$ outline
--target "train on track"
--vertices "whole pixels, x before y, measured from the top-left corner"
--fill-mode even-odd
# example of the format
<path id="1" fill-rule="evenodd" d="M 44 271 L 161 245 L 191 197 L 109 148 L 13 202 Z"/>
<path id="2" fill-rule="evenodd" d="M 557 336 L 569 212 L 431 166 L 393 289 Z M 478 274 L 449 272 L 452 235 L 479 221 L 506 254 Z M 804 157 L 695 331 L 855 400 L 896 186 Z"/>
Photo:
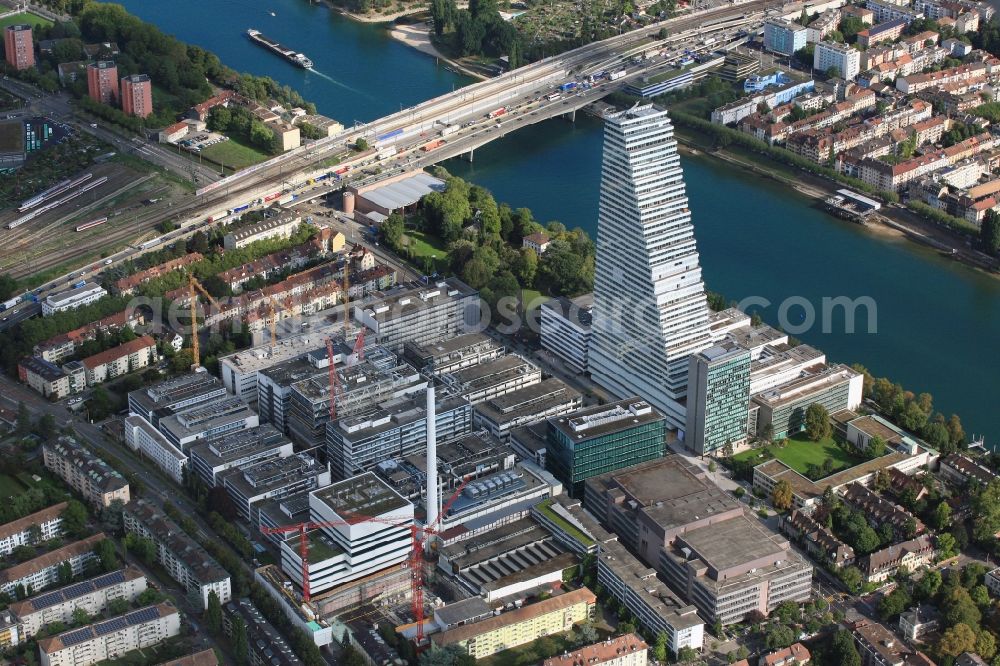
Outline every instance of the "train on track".
<path id="1" fill-rule="evenodd" d="M 76 232 L 80 232 L 96 227 L 105 223 L 108 221 L 108 217 L 102 217 L 77 226 L 75 229 Z"/>

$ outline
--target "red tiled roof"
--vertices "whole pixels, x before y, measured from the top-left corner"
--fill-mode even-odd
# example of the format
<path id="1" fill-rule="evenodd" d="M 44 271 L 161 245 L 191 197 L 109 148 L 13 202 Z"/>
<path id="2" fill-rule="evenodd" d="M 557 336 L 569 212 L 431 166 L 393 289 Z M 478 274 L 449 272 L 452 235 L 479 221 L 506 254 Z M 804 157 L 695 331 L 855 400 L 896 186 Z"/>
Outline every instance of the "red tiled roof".
<path id="1" fill-rule="evenodd" d="M 150 347 L 155 347 L 155 342 L 150 336 L 141 336 L 131 341 L 104 351 L 89 357 L 85 358 L 82 362 L 86 368 L 92 369 L 120 358 Z"/>

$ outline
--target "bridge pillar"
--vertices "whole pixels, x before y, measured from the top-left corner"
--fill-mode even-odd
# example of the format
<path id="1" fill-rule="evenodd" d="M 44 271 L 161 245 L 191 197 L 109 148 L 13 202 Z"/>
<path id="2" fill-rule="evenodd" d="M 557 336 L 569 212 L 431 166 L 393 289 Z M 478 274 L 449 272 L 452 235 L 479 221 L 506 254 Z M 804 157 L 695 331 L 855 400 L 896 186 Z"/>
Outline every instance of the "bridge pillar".
<path id="1" fill-rule="evenodd" d="M 562 116 L 572 123 L 576 123 L 575 122 L 576 109 L 572 109 L 574 110 L 569 111 Z"/>
<path id="2" fill-rule="evenodd" d="M 472 163 L 474 158 L 474 149 L 470 150 L 466 153 L 464 153 L 465 160 L 470 163 Z"/>

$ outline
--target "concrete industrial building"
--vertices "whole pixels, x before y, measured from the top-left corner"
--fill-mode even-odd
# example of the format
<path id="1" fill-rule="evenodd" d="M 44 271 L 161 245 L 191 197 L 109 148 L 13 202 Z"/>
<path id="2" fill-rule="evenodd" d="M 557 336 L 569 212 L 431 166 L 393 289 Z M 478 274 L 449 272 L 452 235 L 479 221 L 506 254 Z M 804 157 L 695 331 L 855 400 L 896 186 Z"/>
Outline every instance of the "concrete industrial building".
<path id="1" fill-rule="evenodd" d="M 259 426 L 259 416 L 239 398 L 228 396 L 213 401 L 201 403 L 187 408 L 161 419 L 156 428 L 172 445 L 185 452 L 196 442 L 200 440 Z"/>
<path id="2" fill-rule="evenodd" d="M 571 299 L 564 297 L 551 298 L 542 304 L 540 310 L 540 335 L 542 347 L 556 356 L 573 372 L 583 373 L 588 371 L 588 362 L 592 325 L 594 294 L 590 293 Z"/>
<path id="3" fill-rule="evenodd" d="M 135 451 L 140 451 L 145 457 L 153 462 L 170 478 L 176 483 L 182 484 L 184 476 L 184 471 L 188 464 L 188 458 L 183 451 L 172 444 L 158 431 L 153 426 L 137 415 L 132 415 L 125 418 L 124 423 L 125 442 Z"/>
<path id="4" fill-rule="evenodd" d="M 0 557 L 5 557 L 11 554 L 14 549 L 20 546 L 29 546 L 55 538 L 61 535 L 62 514 L 67 506 L 67 502 L 61 502 L 0 526 Z M 37 536 L 33 535 L 37 530 Z"/>
<path id="5" fill-rule="evenodd" d="M 101 508 L 109 507 L 116 500 L 126 503 L 130 501 L 129 484 L 123 476 L 72 438 L 64 435 L 53 441 L 45 442 L 42 446 L 44 465 L 84 498 L 88 503 Z"/>
<path id="6" fill-rule="evenodd" d="M 223 384 L 214 376 L 204 371 L 185 374 L 160 382 L 151 387 L 129 392 L 129 413 L 140 416 L 157 428 L 161 420 L 182 410 L 225 396 L 226 390 Z"/>
<path id="7" fill-rule="evenodd" d="M 7 63 L 17 70 L 22 70 L 34 67 L 35 61 L 32 26 L 25 24 L 15 24 L 6 27 L 4 33 L 5 59 Z"/>
<path id="8" fill-rule="evenodd" d="M 135 74 L 123 77 L 120 82 L 122 101 L 122 110 L 126 115 L 144 118 L 153 113 L 152 98 L 152 90 L 150 78 L 147 74 Z"/>
<path id="9" fill-rule="evenodd" d="M 222 475 L 227 471 L 266 460 L 291 456 L 294 451 L 293 443 L 272 426 L 265 425 L 209 438 L 192 446 L 188 452 L 190 459 L 191 470 L 209 489 L 222 484 Z"/>
<path id="10" fill-rule="evenodd" d="M 721 451 L 727 444 L 735 448 L 747 443 L 751 376 L 751 352 L 732 342 L 724 341 L 690 357 L 685 438 L 685 446 L 700 455 L 710 455 Z"/>
<path id="11" fill-rule="evenodd" d="M 304 452 L 285 457 L 273 458 L 248 464 L 238 469 L 231 470 L 222 475 L 221 480 L 241 517 L 251 524 L 259 524 L 255 517 L 255 506 L 264 500 L 283 497 L 313 490 L 329 485 L 331 480 L 329 470 L 309 454 Z"/>
<path id="12" fill-rule="evenodd" d="M 131 602 L 147 588 L 146 576 L 136 567 L 128 566 L 126 568 L 108 573 L 49 592 L 36 595 L 25 600 L 11 603 L 9 609 L 20 620 L 25 637 L 34 636 L 44 627 L 57 622 L 72 624 L 74 611 L 80 609 L 94 617 L 106 611 L 110 601 L 118 599 Z"/>
<path id="13" fill-rule="evenodd" d="M 150 540 L 156 544 L 158 562 L 174 580 L 181 584 L 191 599 L 207 609 L 209 593 L 214 592 L 223 604 L 232 597 L 230 576 L 196 541 L 182 530 L 168 517 L 147 501 L 140 499 L 127 503 L 122 513 L 125 531 Z"/>
<path id="14" fill-rule="evenodd" d="M 102 104 L 111 105 L 116 104 L 119 98 L 119 83 L 117 67 L 113 61 L 103 60 L 87 64 L 87 72 L 88 94 L 91 99 Z"/>
<path id="15" fill-rule="evenodd" d="M 227 233 L 223 238 L 224 250 L 231 250 L 241 248 L 257 241 L 278 238 L 288 238 L 296 231 L 301 221 L 301 217 L 294 214 L 284 214 L 266 219 L 256 224 L 244 227 L 232 232 Z"/>
<path id="16" fill-rule="evenodd" d="M 93 548 L 107 537 L 101 531 L 86 538 L 55 549 L 21 563 L 15 564 L 0 571 L 0 591 L 14 599 L 16 590 L 19 586 L 30 595 L 60 582 L 59 570 L 65 564 L 69 565 L 74 576 L 82 575 L 87 565 L 96 559 Z"/>
<path id="17" fill-rule="evenodd" d="M 592 337 L 589 355 L 589 369 L 594 381 L 620 396 L 640 395 L 663 413 L 671 427 L 684 428 L 685 410 L 681 402 L 686 394 L 688 357 L 711 344 L 708 325 L 709 313 L 673 126 L 666 111 L 649 104 L 606 116 L 597 244 Z"/>
<path id="18" fill-rule="evenodd" d="M 86 666 L 118 657 L 127 652 L 153 646 L 180 633 L 180 616 L 177 609 L 169 603 L 164 602 L 154 606 L 150 606 L 81 628 L 70 630 L 42 640 L 38 643 L 42 666 Z"/>
<path id="19" fill-rule="evenodd" d="M 482 333 L 469 333 L 450 338 L 424 343 L 410 342 L 404 343 L 403 358 L 419 370 L 439 376 L 498 359 L 505 355 L 505 348 L 492 338 Z"/>
<path id="20" fill-rule="evenodd" d="M 548 443 L 546 457 L 548 467 L 566 486 L 574 497 L 582 496 L 585 481 L 589 478 L 662 457 L 666 448 L 666 422 L 664 417 L 638 396 L 612 403 L 586 408 L 548 419 Z"/>
<path id="21" fill-rule="evenodd" d="M 486 401 L 475 406 L 473 422 L 475 427 L 485 429 L 498 438 L 506 442 L 512 430 L 553 416 L 558 416 L 572 412 L 582 406 L 582 394 L 555 377 L 551 377 L 538 383 Z"/>
<path id="22" fill-rule="evenodd" d="M 406 342 L 421 344 L 454 337 L 471 331 L 479 320 L 478 292 L 456 278 L 449 278 L 432 285 L 401 285 L 385 292 L 376 293 L 354 309 L 354 320 L 368 328 L 378 344 L 400 355 Z"/>
<path id="23" fill-rule="evenodd" d="M 86 283 L 80 287 L 67 290 L 47 296 L 42 302 L 42 316 L 49 316 L 57 312 L 74 309 L 94 302 L 108 295 L 107 290 L 95 283 Z"/>

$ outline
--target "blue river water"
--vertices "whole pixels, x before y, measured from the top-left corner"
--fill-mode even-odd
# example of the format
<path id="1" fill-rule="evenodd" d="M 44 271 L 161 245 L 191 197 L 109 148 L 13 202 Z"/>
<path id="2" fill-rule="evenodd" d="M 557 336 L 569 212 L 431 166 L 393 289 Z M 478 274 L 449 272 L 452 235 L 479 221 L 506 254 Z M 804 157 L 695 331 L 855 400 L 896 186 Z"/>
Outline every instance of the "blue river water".
<path id="1" fill-rule="evenodd" d="M 707 287 L 737 301 L 750 297 L 768 299 L 761 315 L 771 324 L 779 323 L 778 307 L 790 299 L 804 299 L 820 316 L 824 297 L 872 298 L 877 308 L 876 331 L 869 334 L 866 318 L 860 317 L 854 333 L 846 333 L 843 317 L 833 316 L 825 333 L 821 321 L 796 336 L 824 350 L 832 361 L 858 362 L 914 391 L 933 393 L 937 410 L 961 415 L 968 433 L 986 434 L 988 444 L 1000 444 L 1000 390 L 998 386 L 1000 327 L 1000 281 L 956 264 L 932 251 L 900 239 L 886 239 L 832 217 L 814 207 L 813 202 L 781 186 L 706 157 L 684 157 L 683 164 Z M 125 8 L 183 40 L 215 51 L 230 68 L 270 76 L 297 89 L 323 113 L 346 123 L 372 119 L 465 84 L 469 80 L 449 72 L 429 57 L 392 40 L 382 26 L 355 23 L 306 0 L 174 0 L 170 3 L 123 0 Z M 531 208 L 540 221 L 557 220 L 595 234 L 601 151 L 601 123 L 579 115 L 576 125 L 559 119 L 524 129 L 476 151 L 474 164 L 453 160 L 445 164 L 450 171 L 491 189 L 499 201 Z M 242 34 L 252 26 L 315 60 L 317 72 L 302 71 L 248 41 Z M 787 319 L 793 326 L 801 323 L 802 307 L 791 307 Z"/>

